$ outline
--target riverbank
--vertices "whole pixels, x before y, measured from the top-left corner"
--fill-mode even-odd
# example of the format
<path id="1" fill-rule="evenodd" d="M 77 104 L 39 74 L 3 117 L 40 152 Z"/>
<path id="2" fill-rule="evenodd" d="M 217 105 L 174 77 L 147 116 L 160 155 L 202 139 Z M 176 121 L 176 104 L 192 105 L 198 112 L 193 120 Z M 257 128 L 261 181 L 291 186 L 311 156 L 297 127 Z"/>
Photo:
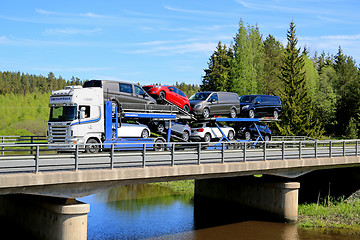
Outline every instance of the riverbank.
<path id="1" fill-rule="evenodd" d="M 298 226 L 301 228 L 311 228 L 334 229 L 347 229 L 356 231 L 360 231 L 360 198 L 359 193 L 348 199 L 338 199 L 340 200 L 327 199 L 319 203 L 299 204 Z M 154 183 L 153 184 L 169 188 L 176 193 L 183 194 L 183 193 L 190 194 L 194 194 L 194 180 L 185 180 L 183 181 L 178 181 Z"/>

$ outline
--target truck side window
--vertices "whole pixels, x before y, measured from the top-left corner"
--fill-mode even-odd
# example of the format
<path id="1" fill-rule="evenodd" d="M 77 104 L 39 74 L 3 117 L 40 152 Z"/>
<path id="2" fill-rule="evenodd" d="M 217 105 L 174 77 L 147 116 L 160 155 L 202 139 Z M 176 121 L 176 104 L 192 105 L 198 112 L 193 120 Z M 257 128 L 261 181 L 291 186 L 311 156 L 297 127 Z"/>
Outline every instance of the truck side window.
<path id="1" fill-rule="evenodd" d="M 131 84 L 127 84 L 121 83 L 119 84 L 120 90 L 120 92 L 123 92 L 132 94 L 132 86 Z"/>
<path id="2" fill-rule="evenodd" d="M 82 110 L 80 109 L 85 108 L 85 118 L 89 118 L 90 116 L 90 106 L 84 105 L 79 105 L 79 110 Z"/>

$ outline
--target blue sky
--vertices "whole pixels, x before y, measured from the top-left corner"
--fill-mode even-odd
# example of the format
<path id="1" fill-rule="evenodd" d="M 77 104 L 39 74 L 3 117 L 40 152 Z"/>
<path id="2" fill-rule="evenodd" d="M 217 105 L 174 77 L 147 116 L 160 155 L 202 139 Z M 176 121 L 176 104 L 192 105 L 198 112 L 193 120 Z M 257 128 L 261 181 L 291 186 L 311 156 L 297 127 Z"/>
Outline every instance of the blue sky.
<path id="1" fill-rule="evenodd" d="M 120 80 L 144 84 L 158 83 L 167 84 L 182 82 L 200 84 L 209 58 L 219 41 L 230 45 L 237 31 L 240 19 L 251 25 L 257 24 L 264 39 L 270 34 L 280 41 L 286 44 L 286 34 L 291 21 L 295 21 L 299 47 L 306 45 L 311 54 L 315 51 L 336 54 L 340 45 L 345 54 L 353 57 L 358 65 L 360 61 L 360 0 L 301 0 L 297 1 L 283 0 L 205 0 L 190 1 L 160 0 L 134 0 L 130 1 L 116 0 L 91 1 L 87 0 L 38 1 L 34 0 L 1 0 L 0 5 L 0 71 L 18 71 L 26 73 L 46 76 L 50 72 L 69 80 L 73 75 L 83 80 L 90 79 L 99 79 Z"/>

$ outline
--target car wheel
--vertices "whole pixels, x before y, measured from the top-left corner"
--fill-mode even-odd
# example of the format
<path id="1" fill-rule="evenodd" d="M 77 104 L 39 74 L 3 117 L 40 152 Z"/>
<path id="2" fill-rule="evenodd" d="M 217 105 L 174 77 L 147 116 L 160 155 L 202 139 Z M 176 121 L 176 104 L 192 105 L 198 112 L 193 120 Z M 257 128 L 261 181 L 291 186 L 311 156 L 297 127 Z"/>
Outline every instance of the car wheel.
<path id="1" fill-rule="evenodd" d="M 98 153 L 100 151 L 100 147 L 99 142 L 95 139 L 89 139 L 86 143 L 87 145 L 85 147 L 85 152 L 88 153 Z"/>
<path id="2" fill-rule="evenodd" d="M 210 142 L 211 141 L 211 137 L 210 133 L 206 133 L 204 136 L 204 142 Z"/>
<path id="3" fill-rule="evenodd" d="M 203 111 L 203 117 L 205 118 L 209 118 L 210 114 L 210 112 L 208 108 L 204 108 Z"/>
<path id="4" fill-rule="evenodd" d="M 228 136 L 227 136 L 229 140 L 233 140 L 234 138 L 234 132 L 233 131 L 229 131 Z"/>
<path id="5" fill-rule="evenodd" d="M 244 135 L 246 140 L 251 140 L 251 133 L 247 131 L 246 131 Z"/>
<path id="6" fill-rule="evenodd" d="M 165 146 L 164 142 L 166 142 L 161 138 L 159 138 L 155 140 L 154 146 L 154 150 L 157 151 L 163 151 L 165 150 Z"/>
<path id="7" fill-rule="evenodd" d="M 183 132 L 181 137 L 184 142 L 185 142 L 189 141 L 189 137 L 190 135 L 188 131 L 185 131 Z"/>
<path id="8" fill-rule="evenodd" d="M 163 91 L 161 91 L 158 96 L 159 99 L 161 100 L 166 99 L 166 93 Z"/>
<path id="9" fill-rule="evenodd" d="M 141 138 L 148 138 L 149 136 L 150 135 L 148 130 L 146 129 L 144 129 L 141 134 Z"/>
<path id="10" fill-rule="evenodd" d="M 276 119 L 277 120 L 279 116 L 277 109 L 276 111 L 275 109 L 273 115 L 274 119 Z"/>
<path id="11" fill-rule="evenodd" d="M 254 118 L 255 117 L 255 113 L 253 109 L 249 110 L 248 114 L 249 118 Z"/>
<path id="12" fill-rule="evenodd" d="M 164 132 L 165 128 L 164 123 L 160 122 L 161 123 L 158 123 L 157 127 L 157 131 L 161 133 Z"/>
<path id="13" fill-rule="evenodd" d="M 185 112 L 189 112 L 190 109 L 188 105 L 184 105 L 183 109 Z"/>
<path id="14" fill-rule="evenodd" d="M 230 111 L 230 117 L 232 118 L 236 118 L 237 114 L 235 109 L 233 107 Z"/>
<path id="15" fill-rule="evenodd" d="M 270 141 L 270 139 L 271 139 L 269 135 L 265 135 L 264 137 L 264 141 Z"/>

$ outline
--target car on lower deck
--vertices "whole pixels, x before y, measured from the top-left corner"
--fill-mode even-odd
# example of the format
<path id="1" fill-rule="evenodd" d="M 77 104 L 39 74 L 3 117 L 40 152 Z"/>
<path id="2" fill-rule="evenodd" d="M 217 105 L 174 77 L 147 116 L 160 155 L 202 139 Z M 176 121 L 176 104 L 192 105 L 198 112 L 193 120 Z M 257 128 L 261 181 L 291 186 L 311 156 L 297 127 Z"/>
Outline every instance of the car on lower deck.
<path id="1" fill-rule="evenodd" d="M 146 125 L 142 124 L 138 123 L 140 122 L 129 123 L 125 122 L 127 123 L 120 123 L 120 127 L 118 129 L 118 136 L 119 138 L 124 137 L 122 138 L 129 137 L 143 138 L 147 138 L 149 137 L 151 133 L 149 128 Z"/>
<path id="2" fill-rule="evenodd" d="M 214 139 L 220 139 L 224 137 L 222 133 L 221 132 L 222 131 L 226 137 L 230 140 L 233 140 L 235 136 L 235 132 L 234 128 L 227 126 L 220 124 L 222 123 L 208 122 L 198 122 L 200 123 L 195 123 L 191 125 L 191 133 L 190 138 L 191 140 L 209 142 Z M 219 128 L 222 130 L 220 132 Z"/>
<path id="3" fill-rule="evenodd" d="M 236 129 L 236 136 L 240 138 L 240 139 L 251 140 L 256 140 L 259 136 L 259 131 L 264 141 L 270 141 L 271 139 L 271 131 L 270 129 L 267 125 L 258 123 L 241 123 L 243 124 L 238 124 L 233 127 Z M 258 140 L 262 140 L 261 138 Z"/>
<path id="4" fill-rule="evenodd" d="M 181 138 L 181 140 L 185 142 L 189 141 L 191 132 L 191 128 L 187 122 L 183 121 L 172 121 L 171 124 L 171 134 L 177 136 Z M 160 133 L 164 133 L 168 130 L 169 126 L 169 122 L 167 121 L 154 121 L 149 125 L 152 130 Z"/>

